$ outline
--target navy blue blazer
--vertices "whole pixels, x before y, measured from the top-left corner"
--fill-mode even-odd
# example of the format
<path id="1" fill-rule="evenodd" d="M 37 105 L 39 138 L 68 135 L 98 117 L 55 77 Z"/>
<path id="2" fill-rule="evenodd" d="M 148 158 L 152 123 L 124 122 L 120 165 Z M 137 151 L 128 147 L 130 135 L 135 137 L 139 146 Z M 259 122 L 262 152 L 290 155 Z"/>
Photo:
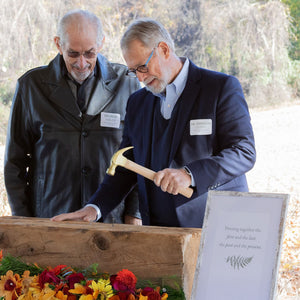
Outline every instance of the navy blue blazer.
<path id="1" fill-rule="evenodd" d="M 208 191 L 212 189 L 234 191 L 248 191 L 245 173 L 253 167 L 256 156 L 253 132 L 248 109 L 240 83 L 235 77 L 220 73 L 200 68 L 190 62 L 188 77 L 183 93 L 178 101 L 182 101 L 177 117 L 173 139 L 171 145 L 166 145 L 166 149 L 170 149 L 169 161 L 167 165 L 171 168 L 180 168 L 186 165 L 193 174 L 195 182 L 194 193 L 190 199 L 180 195 L 174 196 L 177 217 L 181 227 L 202 227 Z M 150 167 L 151 141 L 153 117 L 155 104 L 160 99 L 144 88 L 132 94 L 128 100 L 123 138 L 120 148 L 134 146 L 133 150 L 127 157 L 146 167 Z M 144 225 L 151 225 L 151 218 L 149 214 L 149 206 L 152 200 L 148 198 L 145 178 L 118 166 L 115 176 L 107 176 L 89 202 L 98 205 L 104 217 L 114 208 L 133 187 L 137 182 L 140 199 L 140 210 Z M 161 202 L 166 193 L 161 192 Z M 202 129 L 200 120 L 205 121 Z M 197 123 L 191 124 L 191 120 Z M 168 214 L 165 210 L 162 214 Z M 211 134 L 206 133 L 211 130 Z"/>

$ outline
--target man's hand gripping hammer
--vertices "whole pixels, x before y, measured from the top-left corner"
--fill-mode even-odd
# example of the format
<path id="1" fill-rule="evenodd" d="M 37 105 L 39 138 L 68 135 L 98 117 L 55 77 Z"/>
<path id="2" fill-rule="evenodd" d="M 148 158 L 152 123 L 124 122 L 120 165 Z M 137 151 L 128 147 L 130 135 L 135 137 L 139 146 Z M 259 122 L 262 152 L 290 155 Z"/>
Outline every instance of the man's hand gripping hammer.
<path id="1" fill-rule="evenodd" d="M 147 178 L 153 181 L 154 177 L 154 175 L 157 173 L 152 170 L 144 167 L 130 160 L 123 156 L 123 153 L 132 148 L 134 147 L 131 147 L 133 146 L 121 149 L 114 154 L 111 159 L 111 163 L 109 167 L 106 172 L 109 175 L 114 176 L 116 167 L 121 166 Z M 182 189 L 179 193 L 184 196 L 188 198 L 190 198 L 194 190 L 188 187 L 189 188 Z"/>

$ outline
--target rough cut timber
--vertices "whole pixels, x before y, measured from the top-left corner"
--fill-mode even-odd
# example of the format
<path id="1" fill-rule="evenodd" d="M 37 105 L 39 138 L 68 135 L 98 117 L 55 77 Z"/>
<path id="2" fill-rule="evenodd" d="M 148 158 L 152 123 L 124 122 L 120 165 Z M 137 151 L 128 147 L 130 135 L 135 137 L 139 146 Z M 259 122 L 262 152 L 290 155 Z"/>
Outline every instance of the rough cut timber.
<path id="1" fill-rule="evenodd" d="M 186 300 L 190 298 L 200 242 L 201 229 L 191 228 L 179 228 L 148 226 L 138 226 L 118 224 L 111 224 L 76 222 L 53 222 L 48 219 L 17 217 L 0 217 L 0 247 L 5 253 L 20 257 L 27 263 L 37 263 L 42 266 L 55 266 L 59 264 L 65 264 L 70 266 L 83 268 L 97 262 L 101 271 L 113 274 L 124 268 L 131 270 L 140 279 L 148 279 L 158 283 L 162 281 L 170 283 L 174 280 L 182 286 L 186 296 Z"/>

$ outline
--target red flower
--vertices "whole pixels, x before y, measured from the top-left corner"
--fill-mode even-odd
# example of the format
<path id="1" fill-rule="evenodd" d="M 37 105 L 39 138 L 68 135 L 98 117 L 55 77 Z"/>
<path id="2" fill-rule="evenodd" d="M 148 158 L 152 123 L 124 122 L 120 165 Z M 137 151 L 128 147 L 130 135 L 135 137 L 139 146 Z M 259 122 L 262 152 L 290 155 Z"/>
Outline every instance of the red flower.
<path id="1" fill-rule="evenodd" d="M 68 282 L 70 289 L 74 289 L 74 285 L 75 283 L 79 283 L 85 279 L 83 274 L 81 273 L 73 273 L 66 277 L 66 279 Z"/>
<path id="2" fill-rule="evenodd" d="M 130 271 L 126 269 L 123 269 L 116 274 L 118 275 L 112 275 L 110 278 L 111 283 L 114 289 L 118 291 L 127 291 L 134 292 L 136 286 L 137 280 L 136 276 Z"/>
<path id="3" fill-rule="evenodd" d="M 160 295 L 157 291 L 153 291 L 153 292 L 148 293 L 148 300 L 161 300 L 161 296 Z"/>
<path id="4" fill-rule="evenodd" d="M 142 295 L 145 296 L 147 296 L 149 293 L 154 291 L 154 289 L 150 287 L 145 287 L 142 291 Z"/>
<path id="5" fill-rule="evenodd" d="M 4 288 L 6 289 L 4 290 L 12 291 L 16 288 L 16 284 L 10 279 L 8 279 L 5 283 Z"/>
<path id="6" fill-rule="evenodd" d="M 55 274 L 53 271 L 45 270 L 40 274 L 39 279 L 39 284 L 41 288 L 44 288 L 45 283 L 48 283 L 56 285 L 60 282 L 60 280 Z"/>
<path id="7" fill-rule="evenodd" d="M 60 265 L 56 266 L 52 271 L 56 274 L 54 275 L 59 275 L 61 272 L 61 270 L 66 268 L 68 266 L 64 265 Z"/>
<path id="8" fill-rule="evenodd" d="M 160 294 L 155 290 L 154 289 L 149 287 L 145 287 L 142 291 L 142 295 L 148 297 L 148 300 L 160 300 L 161 298 Z"/>
<path id="9" fill-rule="evenodd" d="M 118 295 L 120 300 L 128 300 L 129 296 L 132 295 L 129 291 L 124 291 L 126 292 L 118 292 L 117 296 Z"/>

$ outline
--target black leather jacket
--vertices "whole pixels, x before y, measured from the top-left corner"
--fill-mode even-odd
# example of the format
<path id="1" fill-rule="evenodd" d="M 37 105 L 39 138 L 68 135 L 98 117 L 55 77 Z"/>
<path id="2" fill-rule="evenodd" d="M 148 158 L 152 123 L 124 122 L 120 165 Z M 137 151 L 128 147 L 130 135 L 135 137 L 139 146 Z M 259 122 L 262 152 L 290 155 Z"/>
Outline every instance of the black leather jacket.
<path id="1" fill-rule="evenodd" d="M 101 73 L 101 77 L 98 87 L 101 92 L 101 99 L 93 99 L 88 113 L 82 116 L 69 86 L 61 71 L 61 63 L 62 57 L 58 54 L 49 65 L 31 70 L 24 74 L 18 81 L 12 105 L 7 137 L 4 169 L 5 181 L 10 207 L 13 215 L 43 217 L 47 218 L 62 213 L 74 211 L 84 206 L 92 195 L 97 189 L 104 176 L 112 155 L 118 148 L 122 136 L 123 124 L 126 106 L 129 95 L 140 87 L 138 80 L 125 76 L 126 69 L 125 65 L 110 63 L 103 56 L 98 55 L 97 66 Z M 121 124 L 119 128 L 104 127 L 100 125 L 102 111 L 120 115 Z M 127 214 L 139 217 L 137 195 L 127 201 Z M 120 207 L 111 221 L 118 222 L 117 218 L 120 213 Z"/>

